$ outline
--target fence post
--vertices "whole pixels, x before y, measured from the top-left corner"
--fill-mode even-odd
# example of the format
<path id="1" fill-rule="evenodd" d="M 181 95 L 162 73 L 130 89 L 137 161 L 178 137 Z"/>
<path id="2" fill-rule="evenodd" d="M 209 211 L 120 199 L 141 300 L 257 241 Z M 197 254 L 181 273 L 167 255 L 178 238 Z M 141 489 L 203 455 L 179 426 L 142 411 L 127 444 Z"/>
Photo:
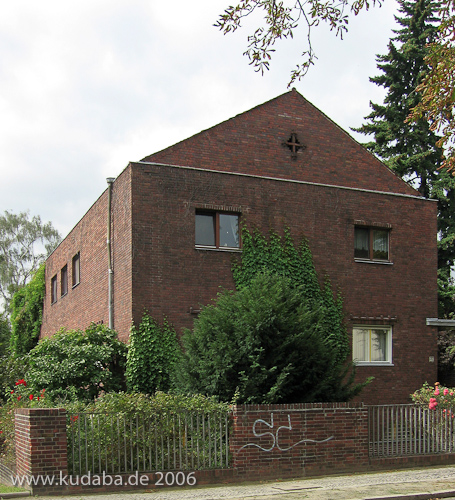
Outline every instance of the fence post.
<path id="1" fill-rule="evenodd" d="M 26 481 L 32 481 L 30 488 L 34 494 L 47 492 L 50 488 L 43 485 L 44 476 L 57 478 L 68 473 L 67 458 L 66 413 L 66 409 L 34 408 L 20 408 L 15 410 L 15 434 L 16 456 L 16 471 L 19 478 L 24 477 Z"/>

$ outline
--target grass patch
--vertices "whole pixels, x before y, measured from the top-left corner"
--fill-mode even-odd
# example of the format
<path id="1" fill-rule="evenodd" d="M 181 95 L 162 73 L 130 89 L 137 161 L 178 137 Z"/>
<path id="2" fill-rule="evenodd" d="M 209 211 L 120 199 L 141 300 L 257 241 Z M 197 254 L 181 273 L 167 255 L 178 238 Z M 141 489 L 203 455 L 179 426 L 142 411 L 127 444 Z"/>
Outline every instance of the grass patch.
<path id="1" fill-rule="evenodd" d="M 0 483 L 0 494 L 5 493 L 12 493 L 20 491 L 28 491 L 22 488 L 10 486 L 7 486 Z"/>

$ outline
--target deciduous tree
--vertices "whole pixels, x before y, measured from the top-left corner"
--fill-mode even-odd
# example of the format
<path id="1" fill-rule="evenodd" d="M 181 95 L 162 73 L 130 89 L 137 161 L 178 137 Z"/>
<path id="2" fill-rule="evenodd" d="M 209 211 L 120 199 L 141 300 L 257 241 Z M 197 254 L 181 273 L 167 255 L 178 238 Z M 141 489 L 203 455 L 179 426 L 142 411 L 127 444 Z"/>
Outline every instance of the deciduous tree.
<path id="1" fill-rule="evenodd" d="M 58 244 L 61 238 L 58 232 L 50 222 L 43 223 L 39 216 L 30 216 L 29 212 L 14 213 L 6 211 L 0 217 L 0 296 L 3 300 L 5 310 L 9 312 L 9 306 L 13 295 L 29 281 L 34 273 Z"/>

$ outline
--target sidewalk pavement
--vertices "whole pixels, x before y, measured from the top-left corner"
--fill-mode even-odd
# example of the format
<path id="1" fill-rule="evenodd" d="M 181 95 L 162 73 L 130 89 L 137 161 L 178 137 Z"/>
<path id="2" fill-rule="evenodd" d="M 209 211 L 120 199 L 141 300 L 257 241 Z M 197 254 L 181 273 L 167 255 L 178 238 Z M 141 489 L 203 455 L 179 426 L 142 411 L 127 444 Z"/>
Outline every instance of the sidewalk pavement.
<path id="1" fill-rule="evenodd" d="M 455 498 L 455 467 L 424 468 L 366 474 L 356 474 L 344 476 L 328 476 L 305 479 L 242 484 L 158 489 L 127 493 L 77 495 L 57 498 L 61 500 L 77 500 L 81 498 L 85 500 L 222 500 L 299 500 L 396 500 L 400 499 L 415 500 L 422 500 L 442 498 Z M 42 500 L 56 500 L 56 497 L 38 497 Z"/>

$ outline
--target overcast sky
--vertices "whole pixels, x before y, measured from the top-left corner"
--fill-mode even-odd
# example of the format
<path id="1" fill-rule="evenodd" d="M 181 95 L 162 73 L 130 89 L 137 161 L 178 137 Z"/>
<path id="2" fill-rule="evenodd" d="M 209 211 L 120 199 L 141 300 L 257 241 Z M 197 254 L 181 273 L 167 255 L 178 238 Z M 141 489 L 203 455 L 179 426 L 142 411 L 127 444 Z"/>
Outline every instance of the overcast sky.
<path id="1" fill-rule="evenodd" d="M 240 30 L 233 35 L 224 36 L 212 25 L 232 0 L 175 0 L 171 3 L 152 0 L 17 0 L 3 3 L 0 19 L 0 211 L 28 211 L 50 221 L 65 236 L 106 187 L 106 177 L 116 177 L 128 164 L 286 92 L 289 75 L 302 49 L 303 37 L 279 44 L 270 69 L 263 77 L 254 72 L 243 55 L 248 31 Z M 340 42 L 325 26 L 313 31 L 313 45 L 319 59 L 305 79 L 294 85 L 300 93 L 345 129 L 360 125 L 369 111 L 369 101 L 382 102 L 383 92 L 367 79 L 378 74 L 374 55 L 386 53 L 388 42 L 396 25 L 393 17 L 397 6 L 393 0 L 385 0 L 384 6 L 363 13 L 351 20 L 349 33 Z"/>

